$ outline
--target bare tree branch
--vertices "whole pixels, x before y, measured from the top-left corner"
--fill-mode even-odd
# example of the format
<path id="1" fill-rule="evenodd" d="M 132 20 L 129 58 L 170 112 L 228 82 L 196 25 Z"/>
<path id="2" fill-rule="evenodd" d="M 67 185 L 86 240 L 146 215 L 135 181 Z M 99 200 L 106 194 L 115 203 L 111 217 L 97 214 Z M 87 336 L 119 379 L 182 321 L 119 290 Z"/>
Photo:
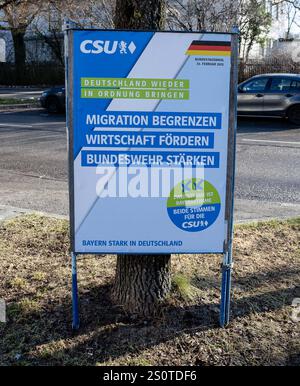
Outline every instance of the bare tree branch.
<path id="1" fill-rule="evenodd" d="M 8 5 L 15 4 L 13 5 L 18 5 L 23 1 L 21 0 L 6 0 L 4 1 L 0 1 L 0 9 L 2 9 L 8 6 Z"/>

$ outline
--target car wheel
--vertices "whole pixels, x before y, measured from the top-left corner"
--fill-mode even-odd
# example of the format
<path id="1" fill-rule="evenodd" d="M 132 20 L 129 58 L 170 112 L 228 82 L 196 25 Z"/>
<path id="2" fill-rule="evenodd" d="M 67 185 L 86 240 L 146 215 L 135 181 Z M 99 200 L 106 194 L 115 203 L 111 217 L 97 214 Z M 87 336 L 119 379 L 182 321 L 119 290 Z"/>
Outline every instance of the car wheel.
<path id="1" fill-rule="evenodd" d="M 290 122 L 294 124 L 300 124 L 300 105 L 296 105 L 298 106 L 292 106 L 288 111 L 287 116 Z"/>
<path id="2" fill-rule="evenodd" d="M 49 97 L 47 100 L 47 109 L 49 113 L 55 113 L 59 112 L 60 107 L 57 98 L 53 97 Z"/>

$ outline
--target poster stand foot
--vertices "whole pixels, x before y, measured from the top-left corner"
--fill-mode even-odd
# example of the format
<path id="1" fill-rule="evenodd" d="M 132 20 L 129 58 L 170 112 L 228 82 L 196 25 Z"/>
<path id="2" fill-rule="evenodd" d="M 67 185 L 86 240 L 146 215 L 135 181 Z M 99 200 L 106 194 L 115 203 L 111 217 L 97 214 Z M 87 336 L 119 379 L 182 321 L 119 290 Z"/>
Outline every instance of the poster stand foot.
<path id="1" fill-rule="evenodd" d="M 78 299 L 78 295 L 77 274 L 77 256 L 76 254 L 72 252 L 71 254 L 72 260 L 72 329 L 74 330 L 78 330 L 79 328 L 79 320 Z"/>
<path id="2" fill-rule="evenodd" d="M 229 323 L 230 315 L 230 302 L 231 284 L 232 262 L 232 255 L 231 251 L 224 254 L 224 258 L 222 266 L 222 276 L 221 293 L 220 316 L 220 325 L 223 329 Z"/>

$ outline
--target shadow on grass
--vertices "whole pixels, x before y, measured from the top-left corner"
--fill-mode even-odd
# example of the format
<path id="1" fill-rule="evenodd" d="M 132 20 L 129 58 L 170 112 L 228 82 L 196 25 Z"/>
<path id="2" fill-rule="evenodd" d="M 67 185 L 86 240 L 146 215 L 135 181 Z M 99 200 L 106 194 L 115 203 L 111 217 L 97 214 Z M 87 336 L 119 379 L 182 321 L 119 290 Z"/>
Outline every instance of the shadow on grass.
<path id="1" fill-rule="evenodd" d="M 233 287 L 238 286 L 242 288 L 249 288 L 249 289 L 257 287 L 262 286 L 267 282 L 269 284 L 275 284 L 282 281 L 292 280 L 295 278 L 300 277 L 300 269 L 286 268 L 281 268 L 280 270 L 276 270 L 267 272 L 249 274 L 242 276 L 234 277 L 233 282 Z M 196 287 L 200 289 L 217 288 L 219 287 L 219 283 L 215 277 L 201 276 L 197 275 L 191 279 L 191 283 Z"/>
<path id="2" fill-rule="evenodd" d="M 110 299 L 110 285 L 95 287 L 80 293 L 80 305 L 81 327 L 77 334 L 73 335 L 71 329 L 71 299 L 59 299 L 59 302 L 45 305 L 43 310 L 33 311 L 20 310 L 15 304 L 10 305 L 8 309 L 9 320 L 6 326 L 0 327 L 0 334 L 2 338 L 0 342 L 0 364 L 4 365 L 17 364 L 48 365 L 92 365 L 113 360 L 128 354 L 136 355 L 143 350 L 173 339 L 183 334 L 194 333 L 218 328 L 218 301 L 205 304 L 186 306 L 168 306 L 163 309 L 160 316 L 150 321 L 140 320 L 127 315 L 118 307 L 112 305 Z M 238 317 L 242 317 L 255 313 L 278 310 L 291 303 L 293 298 L 300 297 L 300 287 L 280 290 L 234 300 L 232 308 L 232 320 Z M 277 278 L 283 278 L 285 274 L 293 274 L 281 272 Z"/>

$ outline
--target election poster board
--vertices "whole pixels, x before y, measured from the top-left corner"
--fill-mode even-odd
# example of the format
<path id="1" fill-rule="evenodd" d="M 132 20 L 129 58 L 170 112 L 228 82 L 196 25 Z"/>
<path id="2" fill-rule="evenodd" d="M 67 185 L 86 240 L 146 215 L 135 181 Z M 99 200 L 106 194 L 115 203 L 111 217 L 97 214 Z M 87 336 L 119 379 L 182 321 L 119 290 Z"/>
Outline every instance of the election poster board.
<path id="1" fill-rule="evenodd" d="M 232 63 L 232 35 L 217 33 L 152 32 L 105 30 L 69 30 L 68 35 L 68 71 L 67 75 L 70 182 L 70 202 L 72 251 L 76 253 L 225 253 L 227 236 L 228 196 L 230 188 L 228 181 L 228 149 L 230 126 L 230 106 Z"/>

